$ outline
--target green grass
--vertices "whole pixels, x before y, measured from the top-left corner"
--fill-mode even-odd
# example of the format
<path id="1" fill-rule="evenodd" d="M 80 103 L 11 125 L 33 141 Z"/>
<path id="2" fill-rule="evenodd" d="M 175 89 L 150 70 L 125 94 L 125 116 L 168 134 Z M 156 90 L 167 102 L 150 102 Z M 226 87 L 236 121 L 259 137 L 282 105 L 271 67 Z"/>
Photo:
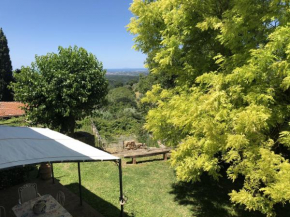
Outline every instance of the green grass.
<path id="1" fill-rule="evenodd" d="M 169 167 L 168 162 L 158 161 L 148 162 L 135 165 L 123 165 L 123 178 L 124 192 L 128 199 L 125 209 L 129 216 L 144 216 L 148 217 L 152 216 L 191 216 L 191 212 L 188 206 L 180 206 L 174 199 L 174 195 L 170 193 L 172 190 L 171 185 L 175 178 L 173 171 Z M 106 217 L 115 217 L 119 215 L 119 208 L 120 208 L 118 200 L 119 196 L 119 178 L 118 167 L 112 162 L 96 162 L 92 163 L 81 163 L 81 167 L 82 183 L 84 187 L 84 200 Z M 61 183 L 69 188 L 73 192 L 78 193 L 78 181 L 77 164 L 67 163 L 69 164 L 59 164 L 54 166 L 55 177 L 59 179 Z"/>
<path id="2" fill-rule="evenodd" d="M 123 164 L 123 186 L 125 195 L 128 197 L 128 201 L 124 208 L 127 216 L 148 217 L 188 217 L 190 216 L 203 217 L 211 216 L 220 217 L 234 216 L 239 217 L 247 216 L 254 217 L 264 216 L 258 213 L 243 211 L 242 207 L 237 207 L 230 203 L 228 194 L 231 190 L 233 186 L 230 180 L 223 179 L 218 183 L 207 176 L 202 177 L 202 182 L 193 184 L 178 182 L 173 171 L 168 161 L 161 161 L 159 156 L 154 157 L 137 159 L 140 163 L 136 165 L 128 164 Z M 106 217 L 115 217 L 119 215 L 120 207 L 118 200 L 119 196 L 119 186 L 118 167 L 112 162 L 94 162 L 92 163 L 81 163 L 81 170 L 84 200 Z M 68 163 L 64 164 L 54 165 L 55 177 L 59 179 L 60 183 L 64 185 L 73 192 L 78 194 L 78 176 L 76 163 Z"/>

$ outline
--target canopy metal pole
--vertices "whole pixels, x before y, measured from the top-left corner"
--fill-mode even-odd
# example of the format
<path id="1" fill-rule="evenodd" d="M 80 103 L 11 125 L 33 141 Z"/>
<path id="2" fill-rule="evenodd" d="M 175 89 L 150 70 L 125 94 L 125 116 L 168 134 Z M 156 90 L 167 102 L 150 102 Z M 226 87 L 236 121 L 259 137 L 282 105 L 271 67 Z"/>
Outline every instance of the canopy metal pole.
<path id="1" fill-rule="evenodd" d="M 53 184 L 55 184 L 54 174 L 53 167 L 53 163 L 51 163 L 51 167 L 52 177 Z"/>
<path id="2" fill-rule="evenodd" d="M 122 161 L 123 160 L 119 159 L 119 177 L 120 191 L 120 195 L 119 202 L 120 200 L 121 208 L 120 217 L 123 217 L 123 208 L 124 210 L 123 205 L 124 207 L 123 193 L 122 178 Z"/>
<path id="3" fill-rule="evenodd" d="M 79 183 L 79 188 L 80 202 L 81 207 L 82 205 L 82 196 L 81 183 L 81 179 L 80 166 L 80 162 L 78 162 L 78 169 Z"/>

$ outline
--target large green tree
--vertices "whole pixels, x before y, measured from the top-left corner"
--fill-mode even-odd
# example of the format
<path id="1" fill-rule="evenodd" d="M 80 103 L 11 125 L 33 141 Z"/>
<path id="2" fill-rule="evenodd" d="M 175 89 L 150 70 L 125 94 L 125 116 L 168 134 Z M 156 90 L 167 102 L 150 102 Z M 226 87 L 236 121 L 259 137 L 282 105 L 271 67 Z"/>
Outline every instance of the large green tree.
<path id="1" fill-rule="evenodd" d="M 8 87 L 13 78 L 12 75 L 12 66 L 10 58 L 8 44 L 7 39 L 1 27 L 0 30 L 0 99 L 3 101 L 12 101 L 13 99 L 12 92 Z"/>
<path id="2" fill-rule="evenodd" d="M 244 182 L 243 187 L 230 193 L 231 200 L 235 203 L 245 205 L 246 209 L 259 211 L 270 216 L 275 215 L 274 205 L 278 203 L 289 203 L 290 199 L 290 129 L 289 125 L 290 115 L 290 6 L 289 0 L 184 0 L 134 0 L 130 10 L 135 14 L 127 28 L 135 36 L 135 47 L 148 55 L 147 64 L 151 72 L 159 77 L 165 74 L 174 79 L 172 87 L 166 87 L 160 83 L 156 85 L 148 92 L 144 101 L 152 104 L 152 108 L 148 113 L 146 126 L 156 138 L 178 148 L 172 154 L 172 163 L 180 180 L 197 182 L 203 173 L 207 173 L 218 180 L 222 169 L 226 169 L 227 177 L 233 181 L 240 177 Z"/>
<path id="3" fill-rule="evenodd" d="M 32 122 L 38 124 L 42 124 L 51 128 L 58 129 L 62 132 L 70 134 L 74 132 L 76 121 L 90 114 L 92 110 L 103 104 L 107 91 L 108 83 L 105 77 L 105 72 L 102 65 L 92 53 L 88 53 L 85 49 L 76 47 L 65 48 L 59 47 L 58 53 L 49 53 L 43 56 L 36 56 L 36 60 L 32 63 L 30 67 L 22 67 L 20 73 L 15 74 L 16 82 L 11 85 L 15 93 L 15 99 L 24 103 L 26 113 Z"/>

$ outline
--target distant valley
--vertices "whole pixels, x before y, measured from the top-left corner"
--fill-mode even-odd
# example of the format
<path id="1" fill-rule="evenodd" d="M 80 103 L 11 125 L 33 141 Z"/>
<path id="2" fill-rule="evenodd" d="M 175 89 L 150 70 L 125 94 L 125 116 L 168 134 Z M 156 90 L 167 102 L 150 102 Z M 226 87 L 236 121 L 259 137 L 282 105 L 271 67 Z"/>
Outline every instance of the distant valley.
<path id="1" fill-rule="evenodd" d="M 149 73 L 148 70 L 149 69 L 143 68 L 123 68 L 121 69 L 107 69 L 107 73 L 106 74 L 107 76 L 114 75 L 118 75 L 135 76 L 139 76 L 141 74 L 147 75 Z"/>

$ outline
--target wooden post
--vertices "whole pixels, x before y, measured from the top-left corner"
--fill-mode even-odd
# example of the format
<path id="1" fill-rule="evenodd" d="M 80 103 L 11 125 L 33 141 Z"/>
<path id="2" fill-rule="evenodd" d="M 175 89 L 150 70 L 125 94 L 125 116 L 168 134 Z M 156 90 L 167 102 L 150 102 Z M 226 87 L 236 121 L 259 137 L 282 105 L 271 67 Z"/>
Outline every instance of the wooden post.
<path id="1" fill-rule="evenodd" d="M 163 160 L 167 160 L 167 153 L 164 153 L 163 156 Z"/>
<path id="2" fill-rule="evenodd" d="M 132 157 L 132 164 L 136 164 L 136 157 Z"/>

